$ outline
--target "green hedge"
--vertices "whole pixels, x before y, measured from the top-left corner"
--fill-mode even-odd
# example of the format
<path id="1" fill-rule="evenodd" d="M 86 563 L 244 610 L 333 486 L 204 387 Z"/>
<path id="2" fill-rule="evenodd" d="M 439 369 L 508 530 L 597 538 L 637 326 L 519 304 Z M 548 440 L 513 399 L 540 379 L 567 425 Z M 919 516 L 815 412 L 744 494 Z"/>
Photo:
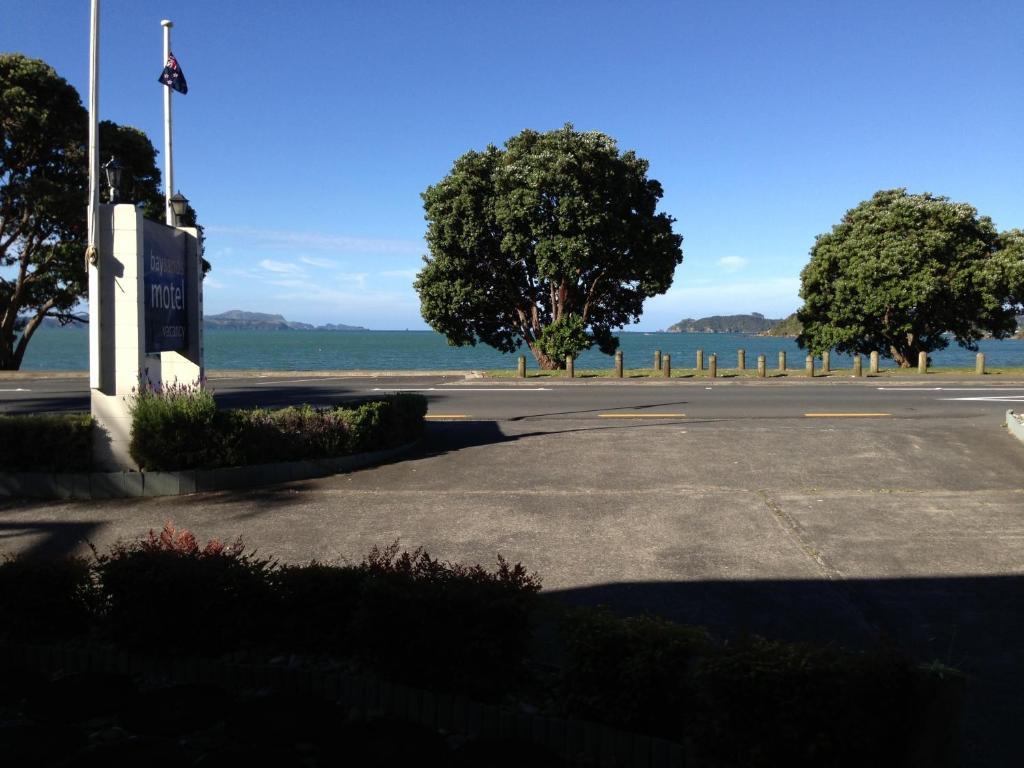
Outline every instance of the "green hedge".
<path id="1" fill-rule="evenodd" d="M 899 652 L 880 646 L 863 652 L 750 638 L 737 642 L 718 642 L 705 631 L 651 617 L 619 618 L 604 610 L 580 609 L 554 621 L 563 631 L 559 670 L 531 660 L 541 636 L 551 639 L 550 625 L 538 634 L 533 620 L 541 613 L 539 577 L 500 559 L 495 570 L 435 560 L 422 551 L 401 552 L 396 545 L 374 550 L 358 565 L 281 565 L 246 551 L 240 542 L 199 544 L 193 534 L 168 526 L 144 540 L 119 544 L 93 560 L 41 561 L 19 558 L 0 563 L 0 638 L 30 643 L 41 640 L 89 638 L 121 647 L 213 656 L 246 649 L 268 656 L 299 653 L 408 684 L 526 706 L 555 715 L 584 718 L 681 742 L 695 766 L 799 766 L 950 765 L 965 678 L 946 668 L 923 668 Z"/>
<path id="2" fill-rule="evenodd" d="M 259 409 L 219 410 L 210 392 L 194 387 L 175 387 L 160 393 L 145 391 L 137 395 L 133 403 L 130 454 L 143 470 L 167 471 L 325 458 L 398 446 L 416 439 L 422 434 L 427 403 L 423 395 L 401 394 L 329 408 L 300 405 L 277 410 Z"/>
<path id="3" fill-rule="evenodd" d="M 770 641 L 755 637 L 732 643 L 715 642 L 703 629 L 678 625 L 655 617 L 620 618 L 603 609 L 576 609 L 565 621 L 566 661 L 560 697 L 567 713 L 684 743 L 695 765 L 759 767 L 788 766 L 819 766 L 920 765 L 921 743 L 941 743 L 953 722 L 929 722 L 928 718 L 955 716 L 964 677 L 948 668 L 923 667 L 896 649 L 880 646 L 858 652 L 832 647 Z"/>
<path id="4" fill-rule="evenodd" d="M 89 471 L 92 465 L 92 437 L 94 422 L 89 415 L 71 414 L 67 415 L 0 415 L 0 471 L 7 470 L 39 472 L 66 472 Z"/>

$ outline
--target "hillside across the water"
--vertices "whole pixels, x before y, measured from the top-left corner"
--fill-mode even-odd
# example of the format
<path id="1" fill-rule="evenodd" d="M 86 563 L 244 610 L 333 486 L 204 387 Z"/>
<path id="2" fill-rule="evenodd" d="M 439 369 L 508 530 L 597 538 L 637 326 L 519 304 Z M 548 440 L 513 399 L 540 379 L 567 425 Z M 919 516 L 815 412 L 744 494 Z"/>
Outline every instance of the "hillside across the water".
<path id="1" fill-rule="evenodd" d="M 766 318 L 760 313 L 733 315 L 718 315 L 695 319 L 684 319 L 666 329 L 667 333 L 749 333 L 756 334 L 766 332 L 782 320 Z"/>
<path id="2" fill-rule="evenodd" d="M 361 327 L 342 324 L 328 324 L 317 326 L 311 324 L 286 320 L 282 315 L 236 310 L 232 310 L 216 315 L 204 316 L 204 325 L 206 330 L 316 330 L 339 331 L 360 331 L 368 329 Z"/>

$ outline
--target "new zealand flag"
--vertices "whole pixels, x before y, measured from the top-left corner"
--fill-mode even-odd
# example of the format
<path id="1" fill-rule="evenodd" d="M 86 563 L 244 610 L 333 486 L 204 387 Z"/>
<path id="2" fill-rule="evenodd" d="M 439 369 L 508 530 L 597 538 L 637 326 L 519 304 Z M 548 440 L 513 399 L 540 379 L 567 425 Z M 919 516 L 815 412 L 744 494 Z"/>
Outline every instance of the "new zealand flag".
<path id="1" fill-rule="evenodd" d="M 157 81 L 183 94 L 187 94 L 188 88 L 186 80 L 176 59 L 173 54 L 169 54 L 166 66 Z"/>

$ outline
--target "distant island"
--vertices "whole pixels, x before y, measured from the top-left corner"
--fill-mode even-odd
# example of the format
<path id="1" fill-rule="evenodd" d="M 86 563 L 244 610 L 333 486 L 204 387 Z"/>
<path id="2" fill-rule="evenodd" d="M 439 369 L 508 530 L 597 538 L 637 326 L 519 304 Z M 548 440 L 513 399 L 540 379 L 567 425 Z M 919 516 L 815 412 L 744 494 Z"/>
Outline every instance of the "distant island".
<path id="1" fill-rule="evenodd" d="M 785 337 L 796 337 L 802 333 L 803 327 L 797 317 L 797 313 L 795 312 L 786 318 L 776 322 L 776 324 L 766 331 L 761 334 L 766 336 Z"/>
<path id="2" fill-rule="evenodd" d="M 734 315 L 717 315 L 696 319 L 684 319 L 668 327 L 664 332 L 673 333 L 738 333 L 759 334 L 767 332 L 783 320 L 766 318 L 760 313 Z"/>
<path id="3" fill-rule="evenodd" d="M 307 323 L 286 320 L 282 315 L 236 310 L 231 310 L 220 314 L 204 316 L 204 326 L 206 330 L 247 330 L 264 331 L 287 330 L 352 331 L 364 331 L 369 329 L 358 326 L 331 323 L 317 326 Z"/>

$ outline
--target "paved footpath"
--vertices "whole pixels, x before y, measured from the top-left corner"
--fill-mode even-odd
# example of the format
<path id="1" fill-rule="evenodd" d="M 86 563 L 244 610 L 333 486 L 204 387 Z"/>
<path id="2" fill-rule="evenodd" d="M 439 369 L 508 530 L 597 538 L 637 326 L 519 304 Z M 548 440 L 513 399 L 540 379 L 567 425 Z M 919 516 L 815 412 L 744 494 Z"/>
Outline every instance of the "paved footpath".
<path id="1" fill-rule="evenodd" d="M 704 387 L 690 387 L 684 407 L 660 396 L 645 408 L 645 418 L 601 418 L 602 412 L 533 408 L 488 420 L 451 419 L 433 422 L 423 447 L 413 458 L 354 473 L 263 489 L 177 498 L 83 502 L 0 501 L 0 551 L 80 551 L 86 538 L 102 548 L 120 536 L 137 536 L 170 520 L 205 537 L 235 538 L 288 561 L 360 559 L 370 546 L 399 539 L 408 547 L 424 546 L 432 555 L 463 561 L 493 562 L 496 552 L 540 572 L 547 591 L 574 602 L 605 602 L 625 611 L 655 611 L 727 634 L 746 633 L 858 645 L 883 636 L 924 659 L 943 661 L 973 675 L 965 742 L 965 765 L 1011 765 L 1015 734 L 1024 713 L 1018 692 L 1024 679 L 1024 446 L 1000 427 L 1003 404 L 959 404 L 948 418 L 805 418 L 801 415 L 771 417 L 763 400 L 757 417 L 701 415 Z"/>

